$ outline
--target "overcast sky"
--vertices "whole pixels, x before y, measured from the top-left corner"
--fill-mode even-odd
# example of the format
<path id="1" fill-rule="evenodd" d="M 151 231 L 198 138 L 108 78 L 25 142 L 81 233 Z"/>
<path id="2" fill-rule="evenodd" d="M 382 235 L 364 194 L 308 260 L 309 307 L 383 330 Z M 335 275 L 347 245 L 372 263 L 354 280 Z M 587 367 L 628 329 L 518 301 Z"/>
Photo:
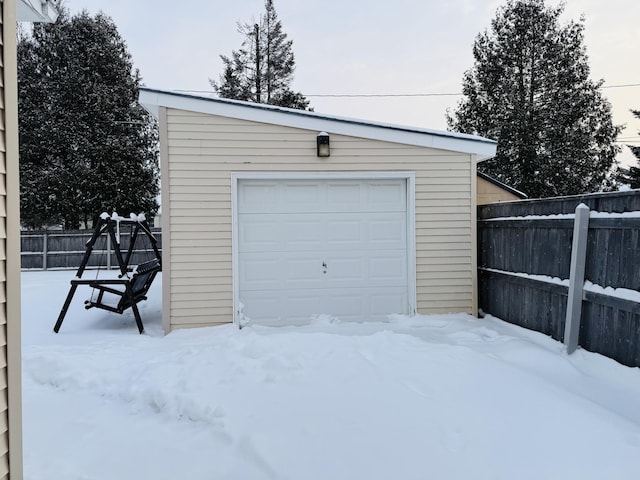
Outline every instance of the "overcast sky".
<path id="1" fill-rule="evenodd" d="M 472 44 L 478 33 L 489 27 L 501 0 L 275 0 L 274 4 L 285 31 L 292 40 L 296 61 L 294 88 L 308 96 L 316 112 L 433 129 L 446 129 L 445 111 L 456 106 L 460 96 L 336 98 L 314 97 L 320 94 L 415 94 L 460 92 L 463 73 L 472 66 Z M 102 11 L 113 19 L 126 43 L 147 87 L 168 90 L 212 91 L 208 78 L 217 79 L 222 70 L 220 56 L 239 48 L 243 38 L 236 30 L 236 22 L 249 22 L 264 10 L 264 0 L 108 0 L 66 0 L 72 14 L 86 8 L 91 14 Z M 640 84 L 640 0 L 567 0 L 564 21 L 585 15 L 586 22 L 585 40 L 593 79 L 605 79 L 605 86 Z M 628 110 L 640 108 L 640 86 L 608 88 L 603 92 L 612 104 L 614 122 L 628 125 L 619 138 L 640 144 L 640 120 L 635 119 Z M 626 148 L 621 158 L 624 163 L 633 162 L 634 158 Z M 548 4 L 557 6 L 558 0 L 548 0 Z"/>

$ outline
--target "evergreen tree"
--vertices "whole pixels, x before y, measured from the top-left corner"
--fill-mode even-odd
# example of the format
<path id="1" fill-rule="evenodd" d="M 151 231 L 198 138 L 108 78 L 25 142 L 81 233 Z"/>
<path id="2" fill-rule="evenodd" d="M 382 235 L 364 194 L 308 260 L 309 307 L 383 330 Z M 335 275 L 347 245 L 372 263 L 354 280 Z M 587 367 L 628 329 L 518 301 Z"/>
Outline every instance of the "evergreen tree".
<path id="1" fill-rule="evenodd" d="M 544 0 L 508 0 L 491 22 L 491 30 L 478 35 L 473 45 L 474 66 L 465 73 L 463 80 L 463 99 L 453 114 L 446 115 L 450 129 L 497 139 L 498 143 L 496 158 L 479 164 L 479 169 L 500 181 L 526 193 L 532 198 L 585 193 L 610 188 L 613 184 L 615 157 L 619 149 L 614 143 L 622 127 L 613 125 L 609 103 L 600 93 L 601 81 L 595 82 L 589 79 L 589 65 L 583 41 L 584 19 L 560 26 L 559 19 L 564 7 L 551 8 L 544 5 Z"/>
<path id="2" fill-rule="evenodd" d="M 278 18 L 272 0 L 265 0 L 265 13 L 261 15 L 257 24 L 238 24 L 238 32 L 245 36 L 240 49 L 232 52 L 231 57 L 220 55 L 224 65 L 224 71 L 218 82 L 210 79 L 210 83 L 220 97 L 269 104 L 298 109 L 307 109 L 310 103 L 301 93 L 291 90 L 295 63 L 291 40 L 287 40 L 287 34 L 283 31 L 281 22 Z"/>
<path id="3" fill-rule="evenodd" d="M 23 34 L 18 42 L 18 65 L 21 201 L 22 223 L 31 229 L 60 223 L 66 228 L 79 228 L 80 224 L 96 219 L 101 212 L 115 210 L 122 214 L 142 212 L 152 214 L 157 211 L 158 177 L 157 126 L 137 102 L 140 79 L 139 71 L 133 69 L 130 55 L 112 20 L 102 14 L 92 17 L 86 11 L 71 17 L 63 6 L 56 24 L 34 24 L 30 33 Z"/>
<path id="4" fill-rule="evenodd" d="M 631 145 L 627 145 L 638 160 L 639 166 L 631 166 L 627 171 L 621 172 L 619 179 L 620 182 L 624 184 L 629 184 L 631 188 L 636 189 L 640 188 L 640 146 Z M 638 118 L 640 118 L 640 110 L 632 110 L 633 115 Z"/>

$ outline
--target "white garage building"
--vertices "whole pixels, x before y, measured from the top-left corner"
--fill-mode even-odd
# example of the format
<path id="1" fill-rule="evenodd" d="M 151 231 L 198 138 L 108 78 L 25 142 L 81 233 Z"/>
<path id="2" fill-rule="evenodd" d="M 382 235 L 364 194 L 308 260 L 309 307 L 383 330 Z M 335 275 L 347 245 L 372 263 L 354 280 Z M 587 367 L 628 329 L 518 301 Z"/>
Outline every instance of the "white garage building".
<path id="1" fill-rule="evenodd" d="M 162 176 L 163 280 L 163 325 L 165 330 L 246 321 L 267 325 L 300 324 L 321 313 L 356 321 L 383 319 L 393 313 L 476 312 L 476 162 L 495 155 L 495 142 L 479 137 L 353 120 L 244 102 L 142 89 L 139 101 L 159 120 Z"/>

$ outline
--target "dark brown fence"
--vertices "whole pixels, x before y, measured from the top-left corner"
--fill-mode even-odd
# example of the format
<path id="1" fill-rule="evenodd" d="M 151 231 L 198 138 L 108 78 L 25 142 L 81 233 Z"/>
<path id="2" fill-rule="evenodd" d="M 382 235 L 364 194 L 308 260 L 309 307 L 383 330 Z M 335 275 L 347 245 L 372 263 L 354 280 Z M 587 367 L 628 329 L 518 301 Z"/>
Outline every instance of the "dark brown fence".
<path id="1" fill-rule="evenodd" d="M 587 250 L 582 307 L 578 344 L 588 350 L 601 353 L 629 366 L 640 366 L 640 234 L 640 219 L 627 212 L 640 211 L 640 190 L 541 200 L 531 200 L 479 206 L 479 305 L 482 310 L 509 322 L 547 334 L 560 341 L 564 340 L 565 320 L 573 235 L 573 218 L 566 215 L 574 212 L 577 205 L 584 203 L 592 209 L 587 239 Z M 612 213 L 618 215 L 600 216 L 592 211 Z M 606 290 L 599 287 L 612 287 Z"/>
<path id="2" fill-rule="evenodd" d="M 38 270 L 57 269 L 78 269 L 86 249 L 86 244 L 93 234 L 93 230 L 78 230 L 76 231 L 26 231 L 21 233 L 21 265 L 23 270 L 34 269 Z M 87 267 L 111 269 L 118 266 L 110 239 L 104 234 L 96 243 Z M 149 241 L 144 235 L 140 235 L 130 263 L 132 265 L 144 262 L 154 257 L 154 253 Z M 125 255 L 130 243 L 130 237 L 127 232 L 123 231 L 120 238 L 120 249 Z M 158 241 L 158 249 L 162 249 L 161 229 L 152 229 L 154 235 Z"/>

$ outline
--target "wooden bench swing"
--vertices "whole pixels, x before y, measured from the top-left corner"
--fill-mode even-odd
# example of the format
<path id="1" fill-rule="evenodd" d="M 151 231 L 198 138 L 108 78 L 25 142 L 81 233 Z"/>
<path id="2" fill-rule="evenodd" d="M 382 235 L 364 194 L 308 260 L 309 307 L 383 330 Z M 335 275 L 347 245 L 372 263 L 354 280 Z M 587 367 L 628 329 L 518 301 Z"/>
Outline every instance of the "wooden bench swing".
<path id="1" fill-rule="evenodd" d="M 71 286 L 54 328 L 54 332 L 58 333 L 78 286 L 87 285 L 93 289 L 91 297 L 85 301 L 85 309 L 98 308 L 120 314 L 131 308 L 140 334 L 144 332 L 144 328 L 137 305 L 140 302 L 147 299 L 146 295 L 157 273 L 161 271 L 161 255 L 157 246 L 157 240 L 152 233 L 146 220 L 143 215 L 136 216 L 132 215 L 130 219 L 103 213 L 98 221 L 91 238 L 86 244 L 86 251 L 76 274 L 77 279 L 71 280 Z M 117 279 L 81 279 L 89 261 L 96 241 L 103 235 L 110 239 L 120 272 Z M 136 243 L 141 235 L 147 238 L 156 257 L 138 265 L 135 269 L 130 266 Z M 120 244 L 120 232 L 122 227 L 129 230 L 130 240 L 126 253 L 123 257 Z"/>

